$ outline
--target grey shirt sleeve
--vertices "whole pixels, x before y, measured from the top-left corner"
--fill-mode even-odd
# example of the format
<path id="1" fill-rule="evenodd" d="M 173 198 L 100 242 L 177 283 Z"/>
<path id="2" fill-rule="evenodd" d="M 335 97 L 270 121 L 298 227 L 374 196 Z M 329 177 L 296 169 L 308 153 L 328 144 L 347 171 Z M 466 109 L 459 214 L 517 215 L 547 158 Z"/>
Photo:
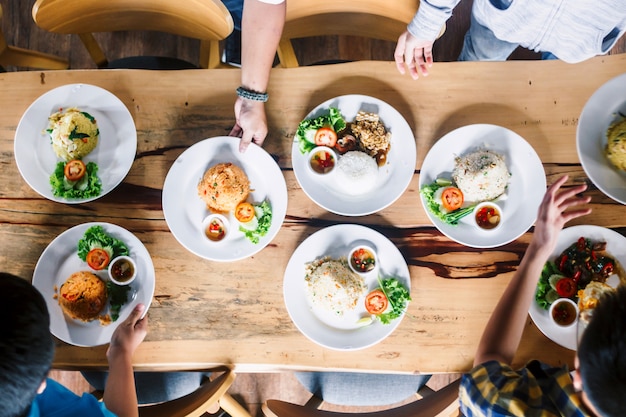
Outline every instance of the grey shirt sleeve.
<path id="1" fill-rule="evenodd" d="M 409 24 L 407 29 L 410 34 L 419 39 L 430 40 L 435 40 L 439 34 L 442 27 L 452 14 L 452 10 L 456 7 L 460 0 L 421 0 L 419 8 L 413 19 Z"/>

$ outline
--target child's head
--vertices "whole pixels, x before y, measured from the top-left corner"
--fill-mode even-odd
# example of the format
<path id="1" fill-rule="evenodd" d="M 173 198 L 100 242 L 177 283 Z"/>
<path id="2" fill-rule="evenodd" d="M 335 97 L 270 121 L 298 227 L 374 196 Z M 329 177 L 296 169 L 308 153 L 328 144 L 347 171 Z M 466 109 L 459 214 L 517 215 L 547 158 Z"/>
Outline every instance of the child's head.
<path id="1" fill-rule="evenodd" d="M 626 416 L 626 400 L 624 396 L 626 392 L 626 286 L 619 286 L 617 291 L 608 294 L 602 298 L 593 312 L 593 316 L 584 333 L 578 348 L 578 358 L 583 390 L 593 405 L 601 415 L 607 417 Z"/>
<path id="2" fill-rule="evenodd" d="M 54 350 L 53 342 L 49 329 L 49 317 L 45 301 L 42 296 L 28 281 L 9 274 L 0 272 L 0 403 L 3 409 L 2 416 L 19 416 L 24 414 L 29 408 L 42 382 L 46 377 L 52 363 Z"/>

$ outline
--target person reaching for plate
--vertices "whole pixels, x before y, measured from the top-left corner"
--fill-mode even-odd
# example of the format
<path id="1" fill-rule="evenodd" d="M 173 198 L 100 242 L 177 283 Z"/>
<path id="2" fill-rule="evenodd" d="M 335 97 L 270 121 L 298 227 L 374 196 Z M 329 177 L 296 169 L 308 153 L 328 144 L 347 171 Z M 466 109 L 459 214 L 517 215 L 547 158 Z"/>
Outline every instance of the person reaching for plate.
<path id="1" fill-rule="evenodd" d="M 586 189 L 586 185 L 575 186 L 565 190 L 560 190 L 569 177 L 563 176 L 549 187 L 540 206 L 533 236 L 521 263 L 496 306 L 488 322 L 477 349 L 472 370 L 462 376 L 460 392 L 460 406 L 464 416 L 598 416 L 613 417 L 626 415 L 626 403 L 622 394 L 626 388 L 626 356 L 622 353 L 626 345 L 626 288 L 622 288 L 601 299 L 581 339 L 575 363 L 577 367 L 572 378 L 566 366 L 557 368 L 538 361 L 530 361 L 523 369 L 515 370 L 510 366 L 520 342 L 541 270 L 556 246 L 558 235 L 568 221 L 590 213 L 591 209 L 583 207 L 591 198 L 576 196 Z"/>
<path id="2" fill-rule="evenodd" d="M 147 318 L 141 318 L 146 306 L 138 304 L 128 318 L 115 329 L 107 352 L 110 374 L 109 381 L 104 392 L 104 401 L 100 402 L 88 393 L 78 396 L 60 384 L 47 377 L 54 355 L 54 343 L 49 330 L 50 320 L 45 301 L 37 289 L 25 280 L 7 273 L 0 273 L 0 314 L 3 318 L 0 325 L 0 398 L 1 417 L 77 416 L 115 416 L 122 417 L 139 416 L 131 356 L 147 334 Z"/>

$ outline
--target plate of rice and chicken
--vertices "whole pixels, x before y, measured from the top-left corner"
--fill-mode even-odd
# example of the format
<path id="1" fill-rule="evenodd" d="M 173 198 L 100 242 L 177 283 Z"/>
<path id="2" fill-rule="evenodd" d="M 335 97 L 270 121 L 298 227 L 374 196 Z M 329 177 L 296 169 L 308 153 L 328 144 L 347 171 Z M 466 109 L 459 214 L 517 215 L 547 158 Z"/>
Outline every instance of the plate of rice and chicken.
<path id="1" fill-rule="evenodd" d="M 305 239 L 292 254 L 284 273 L 283 290 L 284 301 L 289 314 L 296 327 L 310 340 L 329 349 L 346 351 L 362 349 L 375 345 L 390 335 L 400 324 L 404 316 L 410 288 L 410 276 L 407 264 L 397 247 L 381 233 L 361 225 L 349 224 L 339 224 L 322 229 Z M 366 302 L 369 295 L 382 288 L 384 282 L 391 282 L 405 293 L 403 304 L 398 312 L 387 320 L 371 315 Z M 376 252 L 376 268 L 368 273 L 359 274 L 349 267 L 350 249 L 363 244 Z M 385 314 L 386 310 L 379 313 Z"/>
<path id="2" fill-rule="evenodd" d="M 608 81 L 595 91 L 586 103 L 581 113 L 577 127 L 576 138 L 577 151 L 583 169 L 594 185 L 610 198 L 622 204 L 626 204 L 626 74 L 622 74 Z"/>
<path id="3" fill-rule="evenodd" d="M 529 229 L 536 219 L 537 211 L 546 189 L 545 171 L 540 159 L 530 144 L 515 132 L 499 126 L 486 124 L 476 124 L 459 128 L 445 135 L 435 143 L 426 156 L 420 172 L 419 188 L 421 201 L 428 216 L 438 230 L 451 239 L 466 246 L 480 248 L 489 248 L 501 246 L 515 240 Z M 482 227 L 485 214 L 497 214 L 488 219 L 496 222 L 492 228 Z M 490 204 L 492 212 L 486 212 L 485 204 Z"/>
<path id="4" fill-rule="evenodd" d="M 15 132 L 14 154 L 19 172 L 32 189 L 49 200 L 70 204 L 84 203 L 98 199 L 111 191 L 121 183 L 128 173 L 135 158 L 137 143 L 136 128 L 131 114 L 122 101 L 110 92 L 100 87 L 87 84 L 69 84 L 52 89 L 35 100 L 24 113 Z"/>
<path id="5" fill-rule="evenodd" d="M 206 139 L 196 143 L 184 151 L 172 165 L 165 179 L 162 198 L 163 211 L 167 225 L 178 242 L 193 254 L 209 260 L 227 262 L 240 260 L 256 254 L 268 245 L 279 231 L 286 214 L 287 204 L 287 192 L 286 183 L 279 166 L 270 154 L 256 144 L 251 144 L 244 153 L 238 152 L 240 138 L 225 136 Z"/>
<path id="6" fill-rule="evenodd" d="M 32 283 L 41 293 L 45 299 L 50 316 L 50 332 L 64 342 L 77 346 L 96 346 L 109 343 L 115 328 L 127 318 L 138 303 L 143 303 L 148 311 L 155 288 L 155 271 L 151 256 L 141 241 L 132 233 L 118 225 L 106 223 L 85 223 L 73 227 L 58 235 L 43 251 L 35 267 Z M 89 262 L 81 259 L 80 254 L 79 241 L 94 227 L 99 229 L 110 238 L 123 243 L 136 265 L 137 275 L 133 282 L 128 285 L 128 290 L 123 293 L 123 300 L 114 301 L 114 297 L 119 297 L 119 292 L 110 284 L 106 268 L 95 270 Z M 117 303 L 117 309 L 112 307 Z"/>
<path id="7" fill-rule="evenodd" d="M 415 139 L 410 126 L 399 112 L 382 100 L 364 95 L 345 95 L 328 100 L 314 108 L 299 125 L 292 147 L 292 162 L 296 179 L 307 196 L 319 206 L 333 213 L 348 216 L 362 216 L 378 212 L 394 203 L 407 188 L 415 171 L 416 149 Z M 315 174 L 309 167 L 311 154 L 318 145 L 330 148 L 337 156 L 335 169 L 323 175 Z"/>

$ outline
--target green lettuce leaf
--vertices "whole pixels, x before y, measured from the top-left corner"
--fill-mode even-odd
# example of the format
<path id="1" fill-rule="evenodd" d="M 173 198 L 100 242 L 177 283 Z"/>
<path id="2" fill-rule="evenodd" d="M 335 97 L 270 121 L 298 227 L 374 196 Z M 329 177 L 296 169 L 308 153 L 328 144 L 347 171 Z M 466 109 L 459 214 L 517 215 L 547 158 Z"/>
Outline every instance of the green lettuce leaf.
<path id="1" fill-rule="evenodd" d="M 339 132 L 346 128 L 346 122 L 338 109 L 333 107 L 329 107 L 329 114 L 316 117 L 318 118 L 303 120 L 299 125 L 296 134 L 296 138 L 298 139 L 299 149 L 303 155 L 315 147 L 314 138 L 315 133 L 319 128 L 327 126 L 332 127 L 335 132 Z"/>

